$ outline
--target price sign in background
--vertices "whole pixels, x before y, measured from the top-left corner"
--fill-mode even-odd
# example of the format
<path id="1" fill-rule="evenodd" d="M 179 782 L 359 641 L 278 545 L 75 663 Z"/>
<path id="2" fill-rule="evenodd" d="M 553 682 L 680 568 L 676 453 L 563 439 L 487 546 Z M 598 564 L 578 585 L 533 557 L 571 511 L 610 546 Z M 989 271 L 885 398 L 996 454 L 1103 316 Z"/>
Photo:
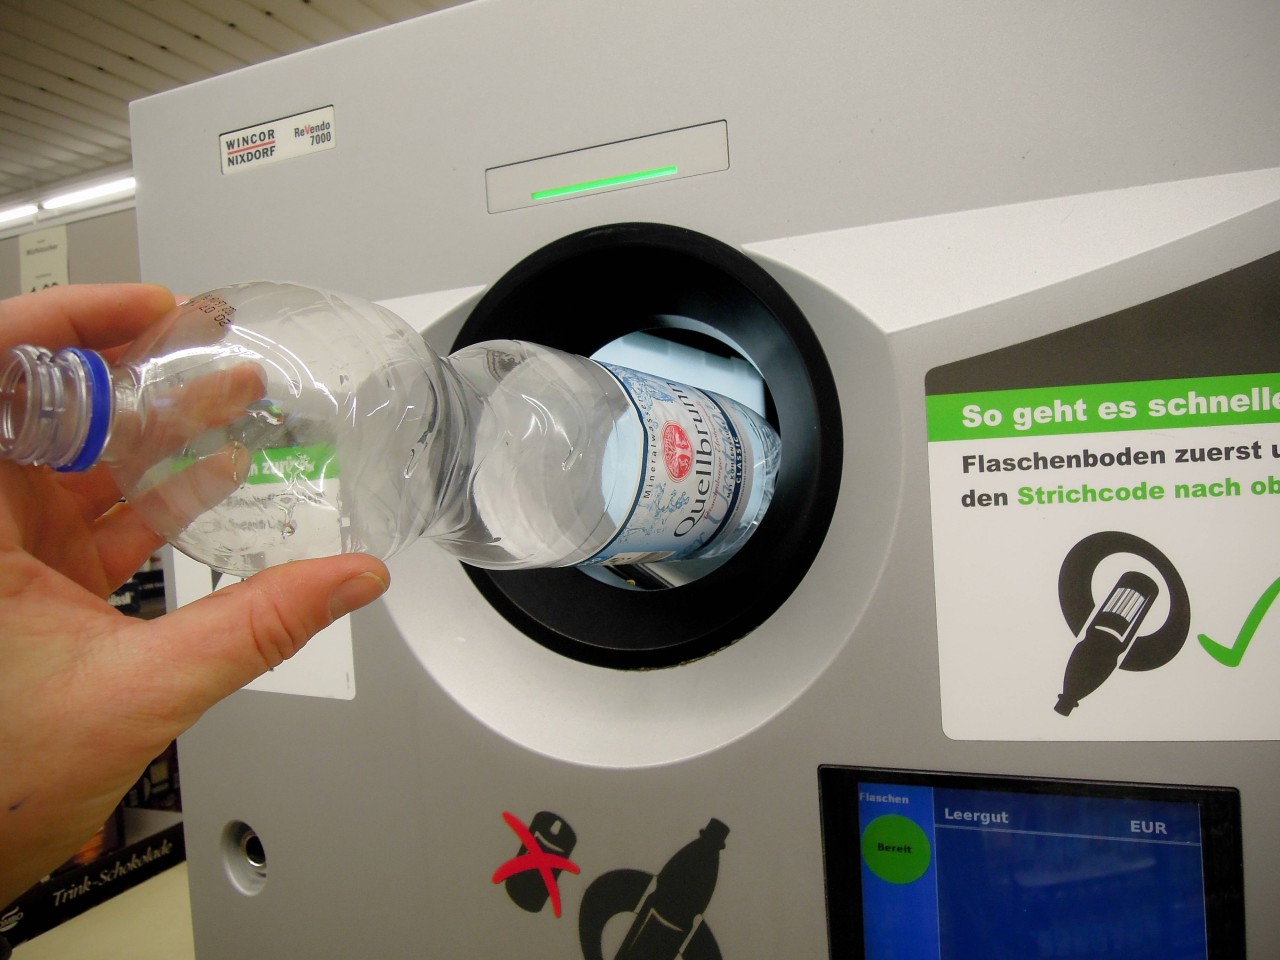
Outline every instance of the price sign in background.
<path id="1" fill-rule="evenodd" d="M 25 292 L 34 292 L 56 285 L 66 285 L 70 282 L 69 274 L 66 225 L 61 225 L 21 235 L 19 239 L 20 273 L 21 290 Z"/>

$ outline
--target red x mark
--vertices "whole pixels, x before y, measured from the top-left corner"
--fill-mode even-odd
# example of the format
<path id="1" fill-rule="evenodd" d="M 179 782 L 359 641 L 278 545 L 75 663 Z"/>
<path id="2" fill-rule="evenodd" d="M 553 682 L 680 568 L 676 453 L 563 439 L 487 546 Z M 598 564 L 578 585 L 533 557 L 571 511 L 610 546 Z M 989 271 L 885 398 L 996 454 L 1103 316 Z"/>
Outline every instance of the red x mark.
<path id="1" fill-rule="evenodd" d="M 505 863 L 494 872 L 492 879 L 493 884 L 503 883 L 510 876 L 530 870 L 538 870 L 549 893 L 555 917 L 561 917 L 561 901 L 557 881 L 551 870 L 562 869 L 578 875 L 580 868 L 569 859 L 549 853 L 544 849 L 524 824 L 512 814 L 504 811 L 502 815 L 504 820 L 521 841 L 525 851 Z"/>

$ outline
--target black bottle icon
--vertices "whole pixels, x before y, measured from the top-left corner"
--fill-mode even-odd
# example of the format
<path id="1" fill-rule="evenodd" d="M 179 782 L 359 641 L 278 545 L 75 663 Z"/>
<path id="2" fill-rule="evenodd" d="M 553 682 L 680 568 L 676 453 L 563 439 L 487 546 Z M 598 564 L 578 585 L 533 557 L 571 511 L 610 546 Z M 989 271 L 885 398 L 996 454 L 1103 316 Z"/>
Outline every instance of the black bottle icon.
<path id="1" fill-rule="evenodd" d="M 1137 571 L 1130 571 L 1123 574 L 1084 628 L 1066 666 L 1062 691 L 1054 710 L 1064 716 L 1068 716 L 1084 697 L 1095 691 L 1114 671 L 1136 635 L 1138 629 L 1159 593 L 1159 588 L 1153 579 Z"/>
<path id="2" fill-rule="evenodd" d="M 695 931 L 695 926 L 710 902 L 717 880 L 720 854 L 730 829 L 714 817 L 695 839 L 675 853 L 658 873 L 652 890 L 636 911 L 636 916 L 614 960 L 674 960 Z"/>

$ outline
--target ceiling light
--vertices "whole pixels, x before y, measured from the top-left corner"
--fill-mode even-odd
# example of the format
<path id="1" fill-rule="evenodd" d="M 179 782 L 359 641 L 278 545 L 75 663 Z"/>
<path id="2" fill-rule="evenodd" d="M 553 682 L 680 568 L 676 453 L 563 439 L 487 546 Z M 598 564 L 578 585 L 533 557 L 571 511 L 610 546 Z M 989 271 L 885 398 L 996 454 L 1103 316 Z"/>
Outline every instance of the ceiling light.
<path id="1" fill-rule="evenodd" d="M 42 209 L 50 210 L 107 199 L 133 192 L 136 186 L 136 179 L 131 176 L 51 197 L 41 202 Z"/>
<path id="2" fill-rule="evenodd" d="M 33 218 L 38 211 L 38 207 L 34 204 L 23 204 L 8 209 L 0 210 L 0 225 L 11 223 L 27 219 Z"/>

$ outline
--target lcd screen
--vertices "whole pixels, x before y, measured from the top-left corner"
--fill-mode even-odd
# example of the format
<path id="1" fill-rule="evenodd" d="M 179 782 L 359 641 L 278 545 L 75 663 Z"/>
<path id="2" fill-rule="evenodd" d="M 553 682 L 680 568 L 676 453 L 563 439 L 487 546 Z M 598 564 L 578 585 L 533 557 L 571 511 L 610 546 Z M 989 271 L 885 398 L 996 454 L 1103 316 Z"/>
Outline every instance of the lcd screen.
<path id="1" fill-rule="evenodd" d="M 820 777 L 832 960 L 966 959 L 1003 960 L 1124 958 L 1130 960 L 1235 960 L 1244 956 L 1239 796 L 1234 789 L 932 773 L 848 767 L 822 767 Z"/>

